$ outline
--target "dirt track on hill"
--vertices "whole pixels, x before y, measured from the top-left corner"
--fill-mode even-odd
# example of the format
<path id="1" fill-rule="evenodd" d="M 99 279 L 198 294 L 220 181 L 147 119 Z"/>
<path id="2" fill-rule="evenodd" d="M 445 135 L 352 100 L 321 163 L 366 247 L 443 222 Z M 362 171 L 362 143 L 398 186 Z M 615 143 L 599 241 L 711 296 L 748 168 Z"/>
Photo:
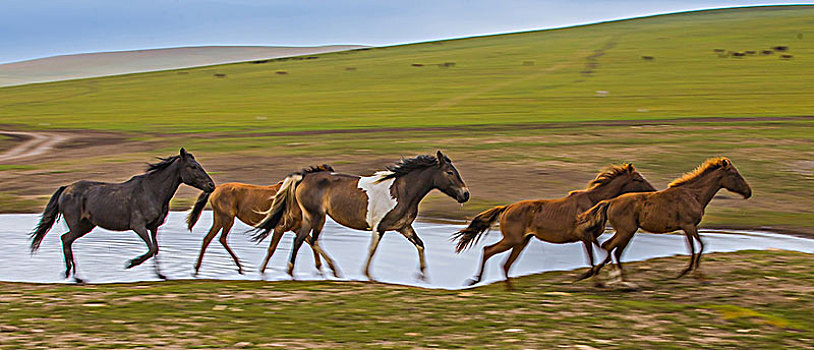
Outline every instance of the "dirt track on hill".
<path id="1" fill-rule="evenodd" d="M 24 142 L 13 147 L 0 155 L 0 162 L 15 160 L 26 158 L 34 157 L 45 153 L 52 149 L 57 145 L 72 138 L 77 137 L 77 135 L 58 133 L 25 132 L 5 131 L 0 131 L 0 135 L 4 135 L 26 140 Z"/>

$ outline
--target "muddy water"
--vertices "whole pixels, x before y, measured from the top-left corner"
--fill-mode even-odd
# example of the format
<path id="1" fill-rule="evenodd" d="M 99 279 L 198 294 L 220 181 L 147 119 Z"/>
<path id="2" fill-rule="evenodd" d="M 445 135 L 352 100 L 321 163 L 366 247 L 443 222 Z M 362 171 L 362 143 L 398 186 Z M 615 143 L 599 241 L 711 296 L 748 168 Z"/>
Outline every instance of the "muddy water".
<path id="1" fill-rule="evenodd" d="M 372 266 L 372 273 L 379 281 L 434 288 L 461 288 L 464 281 L 475 273 L 482 247 L 500 239 L 499 231 L 490 233 L 475 247 L 461 254 L 454 254 L 454 246 L 449 237 L 460 225 L 417 222 L 414 227 L 427 246 L 428 282 L 417 281 L 418 258 L 414 247 L 400 234 L 388 231 L 380 244 Z M 32 214 L 2 214 L 0 221 L 0 281 L 57 283 L 70 282 L 61 277 L 64 267 L 59 235 L 68 230 L 63 223 L 57 223 L 35 255 L 30 255 L 28 233 L 36 224 L 39 216 Z M 74 253 L 78 268 L 78 276 L 92 283 L 129 282 L 158 280 L 153 272 L 153 261 L 149 260 L 142 265 L 129 270 L 123 269 L 126 261 L 147 251 L 146 245 L 132 232 L 110 232 L 98 228 L 74 243 Z M 244 264 L 245 275 L 238 275 L 231 259 L 216 239 L 212 241 L 204 260 L 199 278 L 231 280 L 248 279 L 284 280 L 289 278 L 284 272 L 294 234 L 286 233 L 264 277 L 256 271 L 266 252 L 267 242 L 255 246 L 243 233 L 250 227 L 237 222 L 229 238 L 229 243 Z M 191 233 L 185 230 L 184 213 L 173 212 L 159 231 L 160 261 L 162 272 L 172 279 L 191 279 L 192 266 L 198 254 L 202 238 L 211 223 L 211 211 L 203 213 L 197 227 Z M 726 252 L 749 249 L 780 249 L 814 253 L 814 240 L 764 232 L 739 231 L 729 232 L 706 230 L 701 233 L 707 252 Z M 323 248 L 337 261 L 344 280 L 365 280 L 362 271 L 371 233 L 344 228 L 329 220 L 320 238 Z M 512 276 L 555 270 L 568 270 L 587 266 L 582 244 L 555 245 L 532 240 L 511 270 Z M 622 261 L 635 261 L 687 253 L 684 235 L 661 234 L 636 234 Z M 314 268 L 311 250 L 305 244 L 299 252 L 295 274 L 297 279 L 334 279 L 320 276 Z M 486 283 L 502 279 L 501 266 L 506 257 L 505 253 L 492 258 L 487 265 Z"/>

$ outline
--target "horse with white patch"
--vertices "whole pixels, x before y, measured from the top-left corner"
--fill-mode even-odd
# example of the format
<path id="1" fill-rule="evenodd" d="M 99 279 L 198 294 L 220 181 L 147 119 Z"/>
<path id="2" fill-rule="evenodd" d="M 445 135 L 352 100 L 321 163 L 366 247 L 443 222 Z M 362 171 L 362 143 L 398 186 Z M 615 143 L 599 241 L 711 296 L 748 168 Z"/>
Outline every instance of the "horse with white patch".
<path id="1" fill-rule="evenodd" d="M 295 239 L 287 272 L 293 276 L 294 265 L 298 249 L 311 232 L 310 243 L 315 250 L 322 251 L 317 240 L 324 225 L 326 214 L 338 223 L 352 229 L 372 231 L 372 239 L 364 272 L 370 280 L 370 263 L 385 231 L 397 231 L 406 237 L 417 249 L 420 262 L 419 278 L 424 279 L 426 267 L 424 245 L 412 226 L 418 212 L 418 204 L 431 190 L 437 189 L 461 203 L 468 201 L 470 194 L 461 177 L 449 158 L 438 151 L 436 156 L 424 155 L 402 160 L 398 163 L 367 177 L 325 172 L 307 174 L 297 173 L 288 176 L 275 196 L 272 206 L 267 215 L 256 227 L 255 241 L 262 241 L 282 221 L 294 220 L 292 207 L 298 204 L 302 212 L 302 223 Z"/>

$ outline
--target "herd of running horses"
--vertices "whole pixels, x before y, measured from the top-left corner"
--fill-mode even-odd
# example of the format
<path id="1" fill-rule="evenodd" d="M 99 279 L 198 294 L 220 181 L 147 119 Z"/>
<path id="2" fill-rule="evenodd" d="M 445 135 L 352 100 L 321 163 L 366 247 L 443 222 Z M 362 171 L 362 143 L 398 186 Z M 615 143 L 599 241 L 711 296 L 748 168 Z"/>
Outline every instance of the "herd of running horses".
<path id="1" fill-rule="evenodd" d="M 335 276 L 339 276 L 335 263 L 321 247 L 318 240 L 327 216 L 345 227 L 373 232 L 364 272 L 370 279 L 370 262 L 385 231 L 396 231 L 405 236 L 417 249 L 420 265 L 419 278 L 426 277 L 425 246 L 411 225 L 417 216 L 419 203 L 430 191 L 437 189 L 460 203 L 468 202 L 470 193 L 460 174 L 450 159 L 441 152 L 404 159 L 368 177 L 337 173 L 328 165 L 315 166 L 293 173 L 275 185 L 261 186 L 238 183 L 215 184 L 191 153 L 182 148 L 178 154 L 149 165 L 146 172 L 122 183 L 80 181 L 58 188 L 49 201 L 37 226 L 31 234 L 31 250 L 36 252 L 47 233 L 61 214 L 70 231 L 61 236 L 66 269 L 65 276 L 79 282 L 71 244 L 97 226 L 113 231 L 134 230 L 147 245 L 149 251 L 128 261 L 126 269 L 139 265 L 159 252 L 157 233 L 168 214 L 170 200 L 181 183 L 203 190 L 187 218 L 188 229 L 192 230 L 207 202 L 213 210 L 213 224 L 203 241 L 199 256 L 194 266 L 194 273 L 198 274 L 205 251 L 212 240 L 220 231 L 220 242 L 233 258 L 239 272 L 243 272 L 239 259 L 226 242 L 235 218 L 254 227 L 252 239 L 259 242 L 272 235 L 267 254 L 261 266 L 263 273 L 285 231 L 292 231 L 296 234 L 288 265 L 288 273 L 293 276 L 295 260 L 302 243 L 307 242 L 312 248 L 317 269 L 321 271 L 323 258 Z M 716 193 L 723 188 L 748 198 L 752 195 L 750 187 L 728 158 L 710 158 L 659 192 L 630 164 L 613 165 L 596 176 L 584 190 L 573 191 L 559 199 L 527 200 L 493 208 L 476 215 L 467 227 L 453 234 L 457 253 L 476 243 L 496 221 L 500 221 L 501 241 L 484 247 L 478 273 L 469 283 L 474 285 L 482 279 L 486 262 L 494 255 L 512 249 L 503 267 L 505 281 L 510 289 L 509 269 L 533 236 L 549 243 L 583 242 L 591 267 L 580 279 L 597 276 L 601 268 L 615 258 L 617 280 L 625 281 L 620 258 L 635 232 L 640 229 L 657 234 L 681 230 L 686 234 L 691 261 L 678 277 L 698 268 L 704 247 L 697 228 L 706 207 Z M 600 264 L 594 264 L 593 250 L 608 221 L 615 230 L 614 235 L 600 245 L 608 255 Z M 165 278 L 155 260 L 155 272 L 159 278 Z"/>

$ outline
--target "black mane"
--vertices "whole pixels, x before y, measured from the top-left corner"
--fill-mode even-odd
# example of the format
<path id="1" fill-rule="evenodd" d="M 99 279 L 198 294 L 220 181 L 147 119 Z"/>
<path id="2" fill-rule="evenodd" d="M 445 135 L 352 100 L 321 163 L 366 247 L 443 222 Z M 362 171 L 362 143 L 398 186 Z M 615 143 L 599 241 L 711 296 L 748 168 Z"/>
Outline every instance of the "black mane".
<path id="1" fill-rule="evenodd" d="M 414 170 L 423 169 L 438 165 L 438 160 L 435 156 L 429 155 L 419 155 L 413 158 L 402 158 L 398 163 L 385 167 L 390 173 L 380 178 L 378 181 L 382 181 L 393 178 L 397 178 L 407 174 Z M 446 162 L 452 162 L 445 155 L 444 157 Z"/>
<path id="2" fill-rule="evenodd" d="M 179 158 L 180 158 L 180 155 L 171 156 L 166 158 L 157 157 L 160 161 L 160 162 L 148 164 L 146 170 L 147 173 L 151 173 L 162 170 L 166 168 Z"/>
<path id="3" fill-rule="evenodd" d="M 334 172 L 334 170 L 331 165 L 326 164 L 322 164 L 322 165 L 311 166 L 307 168 L 304 168 L 299 172 L 298 173 L 303 175 L 312 173 L 321 172 L 327 171 Z"/>

